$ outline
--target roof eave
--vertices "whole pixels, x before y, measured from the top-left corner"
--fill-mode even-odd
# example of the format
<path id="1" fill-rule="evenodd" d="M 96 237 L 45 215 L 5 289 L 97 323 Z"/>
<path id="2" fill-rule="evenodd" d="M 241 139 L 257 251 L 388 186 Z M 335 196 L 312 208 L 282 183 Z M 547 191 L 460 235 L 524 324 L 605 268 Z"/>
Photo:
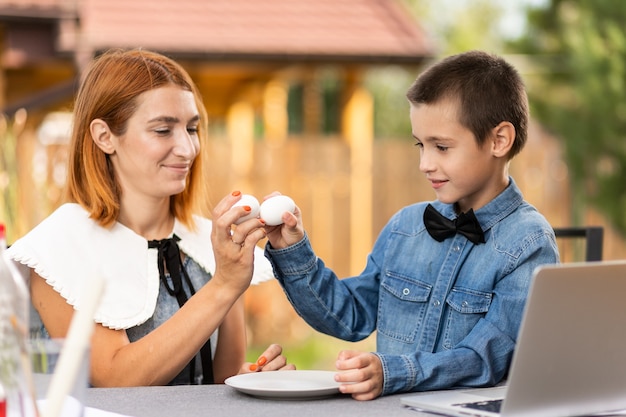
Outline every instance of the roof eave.
<path id="1" fill-rule="evenodd" d="M 9 5 L 7 6 L 0 6 L 0 21 L 54 21 L 65 18 L 78 18 L 77 11 L 59 7 L 18 7 Z"/>
<path id="2" fill-rule="evenodd" d="M 232 52 L 197 51 L 181 51 L 162 50 L 158 51 L 176 59 L 195 60 L 200 60 L 209 62 L 274 63 L 304 63 L 327 64 L 352 64 L 375 65 L 417 65 L 422 63 L 427 60 L 432 58 L 432 53 L 422 53 L 411 55 L 359 54 L 324 54 L 276 53 Z M 97 48 L 102 52 L 109 48 Z"/>

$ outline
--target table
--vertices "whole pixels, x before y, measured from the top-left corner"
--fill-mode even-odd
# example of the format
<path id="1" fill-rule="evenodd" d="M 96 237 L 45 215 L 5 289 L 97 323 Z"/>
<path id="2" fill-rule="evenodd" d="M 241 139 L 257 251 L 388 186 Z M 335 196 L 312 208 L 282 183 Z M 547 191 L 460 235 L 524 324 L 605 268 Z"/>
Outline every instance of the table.
<path id="1" fill-rule="evenodd" d="M 230 386 L 218 384 L 219 385 L 112 388 L 88 388 L 86 401 L 87 406 L 118 413 L 133 417 L 220 417 L 253 416 L 292 417 L 389 416 L 432 417 L 432 415 L 411 410 L 400 405 L 400 397 L 408 394 L 400 394 L 383 397 L 370 401 L 356 401 L 347 395 L 339 394 L 328 398 L 313 400 L 276 400 L 256 398 L 239 392 Z"/>

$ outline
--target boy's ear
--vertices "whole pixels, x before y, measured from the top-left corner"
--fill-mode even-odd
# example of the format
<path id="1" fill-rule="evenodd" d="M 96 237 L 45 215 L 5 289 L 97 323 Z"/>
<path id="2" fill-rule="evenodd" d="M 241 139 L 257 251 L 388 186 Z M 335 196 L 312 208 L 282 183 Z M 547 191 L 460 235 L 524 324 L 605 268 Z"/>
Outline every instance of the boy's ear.
<path id="1" fill-rule="evenodd" d="M 505 157 L 509 152 L 514 143 L 516 135 L 515 127 L 509 122 L 505 122 L 503 121 L 496 126 L 493 130 L 493 136 L 492 152 L 493 156 L 498 157 Z"/>
<path id="2" fill-rule="evenodd" d="M 108 126 L 108 124 L 101 119 L 94 119 L 90 124 L 90 132 L 92 139 L 97 146 L 104 152 L 108 154 L 113 154 L 115 150 L 114 144 L 112 140 L 112 134 Z"/>

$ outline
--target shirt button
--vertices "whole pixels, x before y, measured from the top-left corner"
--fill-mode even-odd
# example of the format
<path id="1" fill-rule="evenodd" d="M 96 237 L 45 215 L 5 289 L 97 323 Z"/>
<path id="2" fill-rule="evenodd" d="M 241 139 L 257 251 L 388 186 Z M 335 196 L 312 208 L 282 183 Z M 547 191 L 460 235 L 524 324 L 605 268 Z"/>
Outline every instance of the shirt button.
<path id="1" fill-rule="evenodd" d="M 453 249 L 453 251 L 457 252 L 461 249 L 460 248 L 459 246 L 455 246 Z"/>
<path id="2" fill-rule="evenodd" d="M 440 305 L 440 301 L 438 300 L 434 300 L 432 304 L 434 306 L 438 306 Z"/>
<path id="3" fill-rule="evenodd" d="M 402 292 L 405 296 L 410 294 L 410 290 L 408 288 L 404 288 Z"/>
<path id="4" fill-rule="evenodd" d="M 466 307 L 470 304 L 466 301 L 463 301 L 461 304 L 462 307 Z"/>

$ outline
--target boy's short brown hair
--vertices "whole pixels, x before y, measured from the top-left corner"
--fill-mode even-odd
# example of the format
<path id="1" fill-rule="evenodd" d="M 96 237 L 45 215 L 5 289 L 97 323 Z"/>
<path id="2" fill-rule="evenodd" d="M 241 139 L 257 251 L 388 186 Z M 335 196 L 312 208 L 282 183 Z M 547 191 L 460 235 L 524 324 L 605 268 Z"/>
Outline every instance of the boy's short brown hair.
<path id="1" fill-rule="evenodd" d="M 448 57 L 428 68 L 419 76 L 409 89 L 406 96 L 412 104 L 432 104 L 444 99 L 458 100 L 459 122 L 473 132 L 479 147 L 485 142 L 490 131 L 501 122 L 508 121 L 514 126 L 516 134 L 514 143 L 507 157 L 511 159 L 521 151 L 527 139 L 529 113 L 527 95 L 523 81 L 516 69 L 501 57 L 481 51 L 470 51 Z"/>

